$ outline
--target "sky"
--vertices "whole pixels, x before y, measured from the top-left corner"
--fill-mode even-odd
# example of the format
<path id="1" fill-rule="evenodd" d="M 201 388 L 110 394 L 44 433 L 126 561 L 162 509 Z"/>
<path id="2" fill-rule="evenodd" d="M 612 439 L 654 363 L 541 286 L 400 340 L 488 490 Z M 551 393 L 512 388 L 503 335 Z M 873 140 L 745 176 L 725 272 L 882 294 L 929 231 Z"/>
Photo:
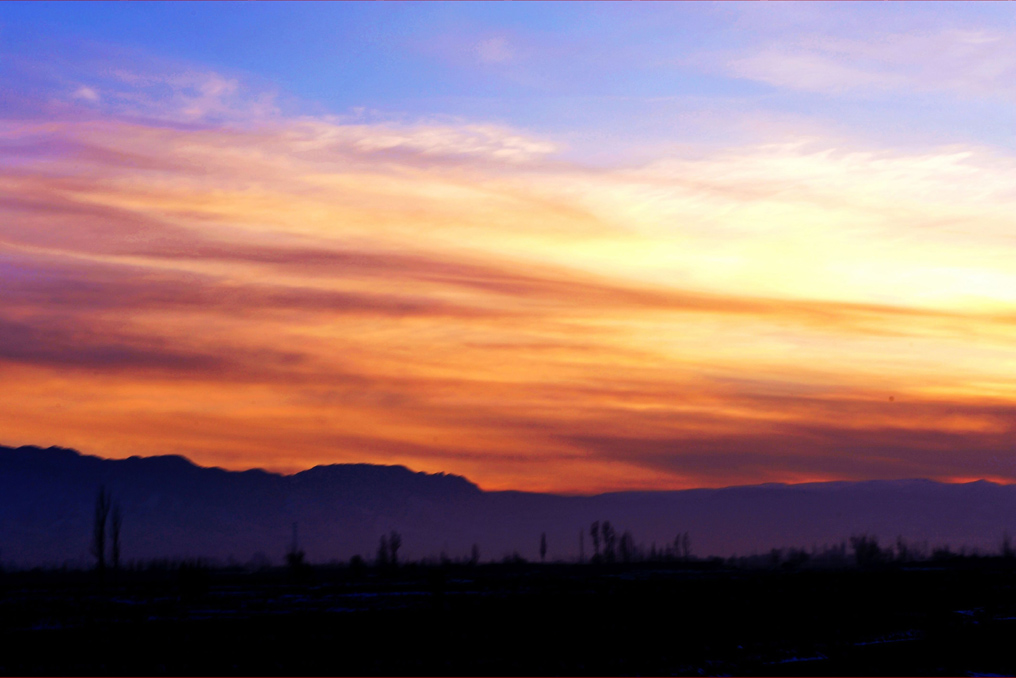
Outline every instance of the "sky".
<path id="1" fill-rule="evenodd" d="M 582 493 L 841 480 L 916 478 L 1016 482 L 1016 9 L 1009 3 L 6 3 L 0 10 L 0 445 L 59 445 L 110 458 L 179 453 L 202 465 L 293 472 L 320 464 L 367 462 L 464 475 L 484 488 Z"/>

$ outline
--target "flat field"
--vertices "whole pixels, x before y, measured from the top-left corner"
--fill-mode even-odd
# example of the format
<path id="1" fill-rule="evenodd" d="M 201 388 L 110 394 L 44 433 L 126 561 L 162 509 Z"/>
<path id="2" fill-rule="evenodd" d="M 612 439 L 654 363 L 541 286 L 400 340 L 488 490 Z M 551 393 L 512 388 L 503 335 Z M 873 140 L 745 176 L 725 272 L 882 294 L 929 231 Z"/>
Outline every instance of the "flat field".
<path id="1" fill-rule="evenodd" d="M 1012 645 L 1016 637 L 1016 567 L 1002 558 L 967 558 L 944 563 L 840 570 L 740 570 L 714 562 L 602 566 L 554 564 L 406 565 L 383 571 L 342 566 L 248 571 L 189 565 L 107 573 L 101 584 L 95 572 L 33 571 L 0 573 L 0 675 L 232 675 L 1010 675 L 1016 671 Z"/>

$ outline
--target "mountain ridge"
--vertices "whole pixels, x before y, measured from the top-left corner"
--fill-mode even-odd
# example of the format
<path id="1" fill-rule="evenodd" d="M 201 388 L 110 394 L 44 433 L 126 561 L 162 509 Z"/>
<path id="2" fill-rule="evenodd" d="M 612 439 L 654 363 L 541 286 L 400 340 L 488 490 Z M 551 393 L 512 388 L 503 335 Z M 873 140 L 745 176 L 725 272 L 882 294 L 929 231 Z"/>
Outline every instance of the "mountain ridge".
<path id="1" fill-rule="evenodd" d="M 461 475 L 417 472 L 400 465 L 328 464 L 286 475 L 257 468 L 239 471 L 200 466 L 180 455 L 107 459 L 63 447 L 0 447 L 0 563 L 86 565 L 89 561 L 92 512 L 98 486 L 105 485 L 124 509 L 124 558 L 137 559 L 202 557 L 244 563 L 256 555 L 277 562 L 291 540 L 293 523 L 298 523 L 301 543 L 313 563 L 347 559 L 354 554 L 372 558 L 380 536 L 396 529 L 403 535 L 404 557 L 465 557 L 477 543 L 485 560 L 517 553 L 535 559 L 540 535 L 547 532 L 551 558 L 572 559 L 578 556 L 580 530 L 585 534 L 585 556 L 591 555 L 590 522 L 610 519 L 619 533 L 627 529 L 644 546 L 669 544 L 677 533 L 691 533 L 693 552 L 700 556 L 763 553 L 770 549 L 838 543 L 857 533 L 876 534 L 889 541 L 899 535 L 930 548 L 943 544 L 990 550 L 1016 525 L 1016 487 L 986 480 L 947 484 L 927 479 L 775 483 L 681 490 L 638 490 L 575 496 L 510 490 L 486 492 Z"/>
<path id="2" fill-rule="evenodd" d="M 104 462 L 147 461 L 182 461 L 186 467 L 235 474 L 255 473 L 286 478 L 307 477 L 330 470 L 389 469 L 410 474 L 417 477 L 457 479 L 481 492 L 489 494 L 502 494 L 513 493 L 529 495 L 548 495 L 557 497 L 584 498 L 620 495 L 650 495 L 663 493 L 709 491 L 756 488 L 792 488 L 854 486 L 870 484 L 905 485 L 921 483 L 954 486 L 965 486 L 983 484 L 1001 487 L 1012 486 L 1016 483 L 1002 483 L 984 478 L 961 482 L 949 482 L 919 477 L 890 479 L 810 481 L 797 483 L 787 482 L 772 482 L 712 487 L 701 487 L 678 489 L 611 490 L 589 494 L 543 492 L 519 489 L 495 490 L 484 490 L 464 476 L 447 472 L 435 472 L 415 471 L 402 464 L 379 464 L 364 462 L 321 464 L 291 473 L 286 473 L 255 467 L 244 469 L 229 469 L 217 466 L 203 466 L 183 455 L 176 454 L 160 455 L 132 455 L 128 457 L 112 458 L 87 454 L 75 449 L 58 446 L 43 447 L 34 445 L 12 446 L 0 445 L 0 453 L 19 452 L 69 453 L 73 457 L 96 460 Z"/>

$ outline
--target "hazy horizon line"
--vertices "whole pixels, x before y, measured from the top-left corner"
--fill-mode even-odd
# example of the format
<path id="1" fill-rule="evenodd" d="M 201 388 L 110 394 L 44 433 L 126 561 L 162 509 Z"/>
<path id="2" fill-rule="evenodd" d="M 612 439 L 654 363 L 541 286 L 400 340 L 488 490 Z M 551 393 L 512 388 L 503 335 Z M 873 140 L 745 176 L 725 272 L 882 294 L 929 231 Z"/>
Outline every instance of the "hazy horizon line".
<path id="1" fill-rule="evenodd" d="M 671 489 L 621 489 L 590 493 L 582 493 L 554 491 L 540 491 L 521 489 L 486 489 L 467 476 L 444 471 L 434 472 L 416 470 L 404 464 L 386 464 L 367 462 L 338 462 L 327 464 L 320 464 L 290 472 L 259 467 L 235 468 L 202 465 L 184 454 L 134 454 L 127 457 L 107 457 L 82 451 L 75 448 L 58 445 L 43 446 L 34 444 L 20 445 L 9 445 L 0 443 L 0 452 L 7 451 L 29 450 L 70 452 L 79 457 L 97 459 L 101 461 L 126 461 L 132 459 L 179 459 L 198 469 L 215 470 L 231 473 L 259 472 L 284 478 L 289 478 L 320 468 L 359 466 L 382 468 L 403 469 L 410 473 L 417 475 L 458 478 L 465 481 L 484 493 L 517 493 L 579 498 L 619 494 L 671 493 L 704 490 L 719 490 L 745 488 L 778 487 L 793 487 L 813 485 L 878 483 L 928 482 L 944 485 L 964 485 L 978 483 L 986 483 L 1001 486 L 1010 486 L 1016 483 L 987 478 L 960 478 L 947 480 L 927 477 L 845 479 L 812 480 L 797 482 L 784 482 L 776 481 Z"/>

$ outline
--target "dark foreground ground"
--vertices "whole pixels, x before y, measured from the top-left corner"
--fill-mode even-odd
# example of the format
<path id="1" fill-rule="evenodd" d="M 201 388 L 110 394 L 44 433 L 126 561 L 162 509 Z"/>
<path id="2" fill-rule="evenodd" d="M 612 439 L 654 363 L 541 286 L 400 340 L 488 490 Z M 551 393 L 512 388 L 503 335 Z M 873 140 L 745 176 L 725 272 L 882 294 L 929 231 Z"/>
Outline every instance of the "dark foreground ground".
<path id="1" fill-rule="evenodd" d="M 101 589 L 94 572 L 10 572 L 0 575 L 0 675 L 120 674 L 539 675 L 1007 675 L 1016 674 L 1016 569 L 1001 559 L 980 559 L 948 564 L 837 571 L 739 571 L 708 564 L 614 567 L 556 565 L 404 566 L 384 573 L 346 568 L 246 572 L 195 567 L 111 574 Z"/>

